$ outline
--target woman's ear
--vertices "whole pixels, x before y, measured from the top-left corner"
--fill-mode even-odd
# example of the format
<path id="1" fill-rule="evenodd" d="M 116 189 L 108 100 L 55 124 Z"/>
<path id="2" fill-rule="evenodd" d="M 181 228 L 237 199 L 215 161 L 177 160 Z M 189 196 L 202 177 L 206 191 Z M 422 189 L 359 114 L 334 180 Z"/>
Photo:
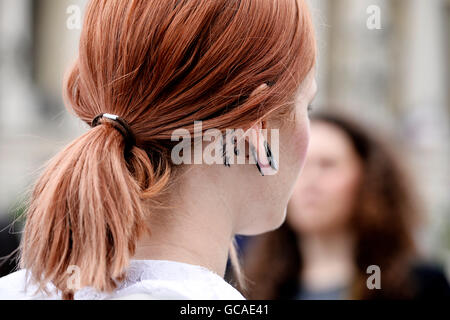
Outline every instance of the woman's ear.
<path id="1" fill-rule="evenodd" d="M 278 170 L 278 166 L 267 141 L 267 129 L 265 121 L 261 120 L 245 132 L 246 141 L 248 139 L 249 152 L 248 155 L 250 164 L 255 164 L 262 176 L 268 175 L 272 175 L 276 174 Z M 255 89 L 251 94 L 250 97 L 252 97 L 258 94 L 269 87 L 267 83 L 263 83 Z"/>
<path id="2" fill-rule="evenodd" d="M 271 175 L 276 174 L 278 170 L 278 166 L 276 162 L 275 158 L 270 147 L 268 143 L 267 129 L 264 121 L 260 121 L 251 128 L 249 130 L 247 134 L 249 141 L 249 154 L 250 158 L 249 160 L 251 164 L 256 164 L 257 167 L 262 176 Z"/>

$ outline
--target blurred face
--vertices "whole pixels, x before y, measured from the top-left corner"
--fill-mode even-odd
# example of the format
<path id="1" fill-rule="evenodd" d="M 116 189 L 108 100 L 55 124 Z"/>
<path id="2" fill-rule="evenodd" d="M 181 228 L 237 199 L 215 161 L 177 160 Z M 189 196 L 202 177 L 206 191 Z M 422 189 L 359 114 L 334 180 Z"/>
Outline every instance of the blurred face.
<path id="1" fill-rule="evenodd" d="M 297 179 L 304 164 L 309 141 L 309 127 L 308 106 L 315 97 L 317 90 L 314 68 L 301 85 L 298 92 L 294 114 L 282 123 L 278 120 L 268 121 L 266 125 L 268 130 L 272 128 L 279 129 L 279 151 L 278 172 L 274 175 L 261 176 L 256 168 L 240 167 L 245 170 L 238 174 L 239 188 L 234 188 L 237 193 L 234 198 L 245 196 L 245 205 L 240 205 L 239 222 L 236 233 L 248 235 L 258 234 L 276 229 L 283 223 L 286 217 L 286 209 Z M 270 143 L 271 138 L 267 139 Z"/>
<path id="2" fill-rule="evenodd" d="M 295 187 L 294 192 L 289 204 L 289 214 L 287 218 L 288 222 L 296 232 L 304 234 L 330 232 L 348 227 L 360 183 L 362 172 L 362 163 L 355 151 L 351 142 L 344 131 L 333 125 L 325 122 L 316 121 L 311 124 L 311 141 L 304 169 Z"/>

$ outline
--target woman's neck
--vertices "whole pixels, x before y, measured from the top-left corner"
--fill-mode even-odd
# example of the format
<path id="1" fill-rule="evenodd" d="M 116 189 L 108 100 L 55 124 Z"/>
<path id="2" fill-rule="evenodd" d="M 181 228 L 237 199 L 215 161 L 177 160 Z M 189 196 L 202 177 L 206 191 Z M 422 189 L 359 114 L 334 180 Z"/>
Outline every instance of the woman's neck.
<path id="1" fill-rule="evenodd" d="M 233 217 L 220 197 L 220 192 L 210 185 L 191 180 L 187 174 L 177 185 L 176 189 L 162 201 L 166 208 L 154 210 L 149 213 L 148 223 L 152 234 L 143 236 L 139 241 L 133 259 L 142 260 L 168 260 L 182 262 L 202 266 L 223 277 L 225 273 L 229 250 L 233 236 Z"/>
<path id="2" fill-rule="evenodd" d="M 354 240 L 351 232 L 344 230 L 334 232 L 330 232 L 325 234 L 318 234 L 302 235 L 301 239 L 299 242 L 300 253 L 302 258 L 302 266 L 299 276 L 303 285 L 312 290 L 325 290 L 330 288 L 348 285 L 352 280 L 355 271 L 354 260 Z"/>

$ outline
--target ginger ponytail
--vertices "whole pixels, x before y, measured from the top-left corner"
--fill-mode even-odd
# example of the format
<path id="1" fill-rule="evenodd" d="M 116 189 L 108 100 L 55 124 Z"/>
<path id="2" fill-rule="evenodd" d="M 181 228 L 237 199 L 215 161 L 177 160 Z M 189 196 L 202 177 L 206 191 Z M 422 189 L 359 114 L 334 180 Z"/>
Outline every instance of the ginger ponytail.
<path id="1" fill-rule="evenodd" d="M 39 285 L 39 289 L 46 291 L 46 283 L 51 282 L 61 292 L 64 299 L 72 299 L 76 288 L 71 288 L 71 270 L 78 269 L 80 287 L 89 286 L 102 291 L 112 291 L 121 278 L 130 258 L 134 253 L 137 241 L 142 232 L 149 231 L 146 226 L 144 200 L 159 192 L 168 179 L 169 170 L 165 167 L 161 175 L 154 171 L 148 155 L 141 149 L 133 147 L 129 163 L 125 162 L 123 137 L 108 121 L 103 119 L 104 124 L 91 129 L 50 160 L 45 170 L 34 186 L 21 245 L 21 266 L 31 273 L 31 279 Z"/>

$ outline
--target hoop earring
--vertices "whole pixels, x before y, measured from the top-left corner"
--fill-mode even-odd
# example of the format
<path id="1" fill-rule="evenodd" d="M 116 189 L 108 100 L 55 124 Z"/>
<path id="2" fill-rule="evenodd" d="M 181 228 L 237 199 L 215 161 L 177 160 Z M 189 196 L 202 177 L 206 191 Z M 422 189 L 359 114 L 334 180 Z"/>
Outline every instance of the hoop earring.
<path id="1" fill-rule="evenodd" d="M 271 149 L 267 141 L 265 140 L 264 142 L 266 153 L 269 163 L 269 164 L 273 170 L 278 171 L 278 165 L 274 157 L 273 156 Z"/>
<path id="2" fill-rule="evenodd" d="M 273 156 L 271 149 L 267 141 L 265 139 L 264 144 L 267 159 L 270 166 L 274 171 L 278 171 L 278 165 L 274 157 Z M 257 168 L 261 175 L 265 176 L 260 164 L 259 161 L 255 147 L 252 145 L 250 145 L 250 149 L 253 157 L 256 163 Z"/>

